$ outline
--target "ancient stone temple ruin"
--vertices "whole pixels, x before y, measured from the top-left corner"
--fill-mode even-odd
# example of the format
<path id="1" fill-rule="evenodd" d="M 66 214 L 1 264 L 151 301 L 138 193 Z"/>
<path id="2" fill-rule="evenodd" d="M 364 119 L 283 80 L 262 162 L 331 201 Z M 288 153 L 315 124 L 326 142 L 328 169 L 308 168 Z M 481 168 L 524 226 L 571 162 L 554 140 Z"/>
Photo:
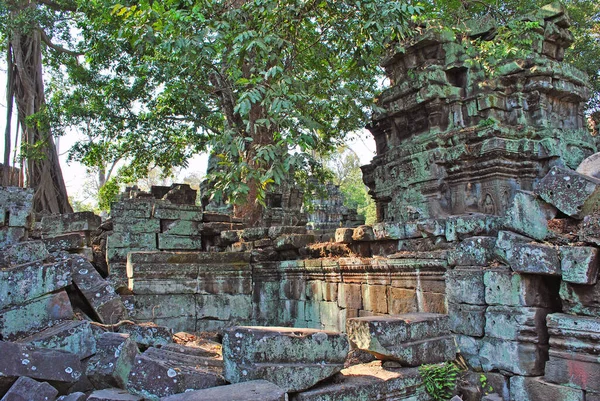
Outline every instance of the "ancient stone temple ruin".
<path id="1" fill-rule="evenodd" d="M 569 45 L 568 19 L 560 6 L 548 6 L 528 18 L 541 22 L 540 35 L 530 59 L 502 64 L 492 77 L 467 62 L 462 43 L 439 33 L 425 31 L 384 63 L 393 86 L 379 100 L 385 112 L 375 118 L 372 128 L 379 154 L 362 170 L 378 206 L 379 222 L 372 226 L 338 227 L 332 240 L 309 228 L 290 189 L 273 196 L 269 221 L 250 227 L 228 214 L 195 205 L 196 192 L 184 185 L 154 188 L 148 193 L 131 188 L 112 206 L 109 220 L 88 213 L 37 217 L 32 214 L 32 191 L 13 187 L 0 188 L 0 395 L 2 400 L 160 400 L 427 401 L 431 400 L 600 401 L 600 289 L 599 276 L 600 216 L 600 165 L 595 140 L 585 129 L 582 108 L 588 94 L 584 76 L 561 61 L 564 48 Z M 451 382 L 447 392 L 434 386 L 441 381 Z M 493 38 L 489 30 L 471 32 L 476 36 Z M 458 371 L 458 381 L 450 380 L 452 368 Z"/>

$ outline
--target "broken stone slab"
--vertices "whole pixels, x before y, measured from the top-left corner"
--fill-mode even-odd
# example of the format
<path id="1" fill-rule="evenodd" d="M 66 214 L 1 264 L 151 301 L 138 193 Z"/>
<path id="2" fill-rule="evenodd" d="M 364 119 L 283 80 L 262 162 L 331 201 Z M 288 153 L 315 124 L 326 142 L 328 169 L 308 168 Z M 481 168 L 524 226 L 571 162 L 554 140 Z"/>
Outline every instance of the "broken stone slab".
<path id="1" fill-rule="evenodd" d="M 161 399 L 161 401 L 229 401 L 233 400 L 240 401 L 288 401 L 287 393 L 282 389 L 276 385 L 266 380 L 254 380 L 245 382 L 194 391 L 188 391 Z"/>
<path id="2" fill-rule="evenodd" d="M 558 249 L 557 247 L 540 244 L 530 243 L 514 243 L 511 249 L 506 251 L 506 261 L 513 271 L 520 273 L 559 276 L 561 275 L 561 262 Z"/>
<path id="3" fill-rule="evenodd" d="M 82 368 L 80 360 L 77 355 L 62 351 L 41 348 L 26 344 L 22 344 L 0 341 L 0 378 L 0 382 L 4 379 L 15 379 L 21 376 L 25 376 L 35 379 L 46 381 L 65 383 L 74 383 L 78 381 L 82 375 Z"/>
<path id="4" fill-rule="evenodd" d="M 128 334 L 133 341 L 135 341 L 138 345 L 149 346 L 161 346 L 169 344 L 173 342 L 172 338 L 173 334 L 172 329 L 165 326 L 161 326 L 151 323 L 139 323 L 141 324 L 123 323 L 118 328 L 118 332 L 124 334 Z"/>
<path id="5" fill-rule="evenodd" d="M 384 368 L 381 361 L 375 361 L 370 363 L 355 365 L 343 370 L 335 376 L 333 380 L 326 383 L 319 384 L 313 388 L 290 396 L 290 401 L 311 401 L 315 400 L 324 401 L 402 401 L 425 400 L 430 398 L 426 392 L 423 380 L 417 368 Z"/>
<path id="6" fill-rule="evenodd" d="M 455 333 L 476 337 L 482 337 L 485 332 L 486 319 L 485 314 L 487 306 L 481 305 L 458 304 L 449 302 L 448 307 L 449 325 L 452 332 Z"/>
<path id="7" fill-rule="evenodd" d="M 581 219 L 592 211 L 597 208 L 600 202 L 600 180 L 592 177 L 583 175 L 570 170 L 555 166 L 550 171 L 538 184 L 535 191 L 539 196 L 547 202 L 555 206 L 559 210 L 567 215 L 577 219 Z"/>
<path id="8" fill-rule="evenodd" d="M 541 241 L 545 239 L 549 236 L 548 221 L 554 219 L 557 213 L 557 209 L 553 206 L 540 199 L 534 194 L 530 192 L 517 190 L 513 202 L 502 219 L 502 226 L 507 229 L 532 238 Z"/>
<path id="9" fill-rule="evenodd" d="M 99 389 L 105 388 L 116 387 L 124 389 L 128 382 L 129 374 L 133 367 L 134 361 L 139 352 L 136 343 L 125 334 L 106 332 L 101 335 L 97 340 L 97 353 L 88 362 L 86 370 L 86 374 L 94 386 Z"/>
<path id="10" fill-rule="evenodd" d="M 43 216 L 41 222 L 42 232 L 44 237 L 49 237 L 69 233 L 89 231 L 94 231 L 102 224 L 101 217 L 91 212 L 76 212 L 74 213 Z"/>
<path id="11" fill-rule="evenodd" d="M 495 257 L 494 249 L 496 245 L 496 237 L 471 237 L 465 239 L 457 246 L 452 249 L 448 252 L 448 264 L 451 266 L 488 266 L 494 261 Z"/>
<path id="12" fill-rule="evenodd" d="M 600 213 L 596 212 L 596 213 L 591 214 L 584 217 L 580 227 L 579 233 L 578 233 L 581 240 L 594 245 L 600 246 Z M 0 243 L 2 242 L 0 237 Z"/>
<path id="13" fill-rule="evenodd" d="M 486 336 L 507 340 L 545 344 L 548 344 L 548 331 L 546 325 L 546 316 L 552 311 L 546 308 L 524 307 L 492 306 L 488 306 L 486 313 L 486 319 L 485 332 Z"/>
<path id="14" fill-rule="evenodd" d="M 176 348 L 162 349 L 151 347 L 142 354 L 137 356 L 130 374 L 127 389 L 131 392 L 150 400 L 155 400 L 189 390 L 198 390 L 223 385 L 225 381 L 222 376 L 222 361 L 216 359 L 193 355 L 194 350 L 190 347 L 181 346 Z"/>
<path id="15" fill-rule="evenodd" d="M 45 261 L 50 255 L 43 241 L 29 241 L 17 243 L 6 248 L 0 254 L 0 268 L 20 265 L 29 263 Z"/>
<path id="16" fill-rule="evenodd" d="M 91 393 L 87 400 L 88 401 L 144 401 L 144 398 L 131 394 L 125 390 L 119 389 L 109 388 L 111 389 L 104 389 L 95 391 Z"/>
<path id="17" fill-rule="evenodd" d="M 574 284 L 562 281 L 560 285 L 560 289 L 559 294 L 562 301 L 563 311 L 565 313 L 582 315 L 600 317 L 600 283 L 598 282 L 593 285 Z"/>
<path id="18" fill-rule="evenodd" d="M 543 378 L 535 377 L 512 376 L 510 379 L 510 401 L 533 401 L 542 400 L 565 401 L 584 401 L 585 399 L 583 391 L 578 389 L 558 385 L 546 382 Z"/>
<path id="19" fill-rule="evenodd" d="M 44 382 L 39 382 L 28 377 L 19 377 L 0 401 L 54 401 L 58 393 L 56 389 L 49 384 Z"/>
<path id="20" fill-rule="evenodd" d="M 86 236 L 80 233 L 72 233 L 68 234 L 60 235 L 50 238 L 46 238 L 42 240 L 46 248 L 49 253 L 54 253 L 60 251 L 75 252 L 80 250 L 88 244 Z"/>
<path id="21" fill-rule="evenodd" d="M 61 396 L 56 400 L 59 401 L 86 401 L 88 396 L 84 393 L 80 392 L 76 392 L 67 395 Z"/>
<path id="22" fill-rule="evenodd" d="M 457 268 L 446 271 L 446 296 L 449 302 L 459 304 L 486 305 L 485 296 L 484 271 L 480 268 Z"/>
<path id="23" fill-rule="evenodd" d="M 73 318 L 74 313 L 66 291 L 62 290 L 60 292 L 48 294 L 19 305 L 5 309 L 0 314 L 0 338 L 7 340 L 14 340 L 28 336 L 43 329 Z"/>
<path id="24" fill-rule="evenodd" d="M 275 239 L 275 249 L 278 251 L 292 250 L 296 250 L 304 247 L 314 242 L 315 242 L 315 234 L 283 234 Z"/>
<path id="25" fill-rule="evenodd" d="M 538 376 L 544 374 L 544 364 L 548 359 L 548 346 L 544 345 L 528 343 L 524 343 L 488 337 L 484 337 L 481 341 L 481 346 L 479 356 L 484 371 L 491 371 L 497 369 L 501 371 L 506 371 L 517 375 L 530 376 Z"/>
<path id="26" fill-rule="evenodd" d="M 239 326 L 226 330 L 223 339 L 224 376 L 227 381 L 234 383 L 259 379 L 267 379 L 287 391 L 293 392 L 307 389 L 338 372 L 342 369 L 349 350 L 348 340 L 345 334 L 311 329 L 299 329 L 279 327 L 243 327 Z"/>
<path id="27" fill-rule="evenodd" d="M 71 283 L 72 277 L 72 270 L 67 261 L 60 261 L 50 264 L 34 263 L 0 271 L 0 310 L 10 306 L 19 304 L 66 287 Z"/>
<path id="28" fill-rule="evenodd" d="M 449 319 L 447 315 L 428 313 L 410 313 L 393 316 L 373 316 L 347 319 L 347 331 L 349 340 L 353 347 L 367 351 L 379 359 L 385 359 L 398 360 L 402 365 L 413 366 L 442 362 L 455 359 L 457 350 L 454 339 L 450 334 Z"/>
<path id="29" fill-rule="evenodd" d="M 61 323 L 28 337 L 19 340 L 19 342 L 33 345 L 42 348 L 47 348 L 61 350 L 69 352 L 78 355 L 81 360 L 90 357 L 96 353 L 96 340 L 91 326 L 88 321 L 76 320 Z"/>
<path id="30" fill-rule="evenodd" d="M 560 248 L 562 279 L 567 282 L 577 284 L 583 284 L 592 285 L 597 282 L 600 260 L 598 249 L 593 247 L 586 247 L 564 246 Z"/>
<path id="31" fill-rule="evenodd" d="M 73 274 L 72 278 L 73 282 L 95 312 L 101 323 L 108 324 L 115 324 L 121 320 L 125 320 L 127 316 L 127 311 L 121 299 L 109 282 L 102 277 L 88 260 L 78 256 L 74 256 L 70 258 Z"/>
<path id="32" fill-rule="evenodd" d="M 493 269 L 484 271 L 485 296 L 485 300 L 488 305 L 525 306 L 550 307 L 554 304 L 552 292 L 548 285 L 544 280 L 542 276 L 521 274 L 513 272 L 506 268 Z"/>

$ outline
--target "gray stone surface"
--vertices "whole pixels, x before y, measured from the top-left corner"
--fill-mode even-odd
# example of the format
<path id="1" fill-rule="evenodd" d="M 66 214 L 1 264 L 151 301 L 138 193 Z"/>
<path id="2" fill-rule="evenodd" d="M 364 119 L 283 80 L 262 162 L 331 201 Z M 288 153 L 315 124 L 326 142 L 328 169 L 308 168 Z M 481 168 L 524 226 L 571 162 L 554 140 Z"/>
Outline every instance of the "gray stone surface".
<path id="1" fill-rule="evenodd" d="M 17 243 L 3 249 L 2 253 L 0 255 L 0 268 L 3 268 L 36 262 L 42 262 L 50 256 L 43 241 L 26 241 L 24 242 Z"/>
<path id="2" fill-rule="evenodd" d="M 0 401 L 54 401 L 58 393 L 58 391 L 49 384 L 42 382 L 41 383 L 27 377 L 19 377 Z"/>
<path id="3" fill-rule="evenodd" d="M 584 284 L 591 285 L 597 282 L 600 260 L 598 249 L 593 247 L 586 247 L 564 246 L 560 248 L 561 258 L 562 279 L 567 282 L 577 284 Z"/>
<path id="4" fill-rule="evenodd" d="M 486 311 L 487 307 L 483 305 L 472 305 L 466 304 L 448 303 L 448 313 L 450 330 L 454 333 L 462 334 L 475 337 L 481 337 L 485 334 L 486 318 Z"/>
<path id="5" fill-rule="evenodd" d="M 551 347 L 549 354 L 549 359 L 546 365 L 544 379 L 548 382 L 596 393 L 600 393 L 600 364 L 598 360 L 598 355 L 593 355 L 579 352 L 565 351 Z"/>
<path id="6" fill-rule="evenodd" d="M 368 351 L 380 359 L 390 359 L 397 360 L 402 364 L 409 366 L 416 366 L 424 364 L 436 363 L 454 359 L 457 352 L 453 337 L 448 335 L 450 334 L 448 315 L 425 313 L 411 313 L 387 317 L 371 317 L 353 318 L 347 320 L 347 329 L 348 337 L 353 347 Z"/>
<path id="7" fill-rule="evenodd" d="M 594 285 L 572 284 L 562 280 L 560 288 L 559 294 L 562 301 L 563 311 L 570 314 L 574 314 L 600 317 L 600 285 L 598 282 Z"/>
<path id="8" fill-rule="evenodd" d="M 88 396 L 84 393 L 80 392 L 76 392 L 67 395 L 61 396 L 56 400 L 59 401 L 86 401 Z"/>
<path id="9" fill-rule="evenodd" d="M 548 344 L 548 331 L 546 325 L 546 317 L 551 310 L 546 308 L 526 307 L 488 306 L 486 313 L 486 319 L 485 332 L 486 336 L 507 340 L 544 344 Z"/>
<path id="10" fill-rule="evenodd" d="M 73 320 L 75 321 L 67 321 L 59 324 L 20 340 L 20 342 L 30 344 L 38 347 L 62 350 L 78 355 L 82 360 L 96 354 L 96 340 L 90 323 L 87 321 Z"/>
<path id="11" fill-rule="evenodd" d="M 506 261 L 513 271 L 520 273 L 561 276 L 561 261 L 559 255 L 558 247 L 551 246 L 533 243 L 512 243 L 512 249 L 506 249 Z"/>
<path id="12" fill-rule="evenodd" d="M 532 376 L 544 374 L 544 364 L 548 357 L 548 346 L 536 344 L 518 342 L 487 337 L 481 341 L 480 358 L 484 371 L 491 371 L 496 369 L 509 372 L 517 375 Z"/>
<path id="13" fill-rule="evenodd" d="M 285 391 L 271 382 L 264 380 L 255 380 L 245 382 L 222 386 L 196 391 L 189 391 L 164 398 L 160 401 L 287 401 L 288 399 Z"/>
<path id="14" fill-rule="evenodd" d="M 575 389 L 546 382 L 542 378 L 535 377 L 512 376 L 510 380 L 510 401 L 535 401 L 542 400 L 565 401 L 583 401 L 586 399 L 582 390 Z"/>
<path id="15" fill-rule="evenodd" d="M 556 217 L 557 211 L 555 207 L 538 198 L 532 193 L 524 191 L 517 191 L 512 204 L 503 218 L 503 226 L 511 231 L 539 240 L 544 240 L 549 236 L 548 221 Z"/>
<path id="16" fill-rule="evenodd" d="M 86 401 L 143 401 L 145 400 L 141 397 L 131 394 L 124 390 L 120 389 L 103 389 L 92 392 Z"/>
<path id="17" fill-rule="evenodd" d="M 224 376 L 229 382 L 234 383 L 259 379 L 267 379 L 286 390 L 292 392 L 304 390 L 333 375 L 341 370 L 349 350 L 348 340 L 345 334 L 309 329 L 298 329 L 278 327 L 235 327 L 226 331 L 223 338 Z"/>
<path id="18" fill-rule="evenodd" d="M 460 303 L 476 305 L 485 305 L 486 302 L 485 297 L 484 272 L 481 268 L 474 267 L 472 268 L 458 268 L 446 270 L 446 296 L 449 302 L 458 304 Z"/>
<path id="19" fill-rule="evenodd" d="M 86 374 L 95 387 L 99 389 L 115 387 L 124 389 L 128 382 L 128 378 L 135 359 L 138 354 L 138 349 L 136 343 L 125 334 L 108 332 L 101 335 L 97 341 L 97 353 L 87 362 Z"/>
<path id="20" fill-rule="evenodd" d="M 558 167 L 553 167 L 550 171 L 538 184 L 536 188 L 536 193 L 547 202 L 551 204 L 564 213 L 572 217 L 579 219 L 588 214 L 593 210 L 597 208 L 600 201 L 600 180 L 592 177 L 583 175 L 571 170 Z"/>
<path id="21" fill-rule="evenodd" d="M 448 262 L 450 266 L 488 266 L 494 261 L 495 257 L 494 249 L 496 244 L 496 237 L 482 237 L 473 237 L 467 238 L 462 241 L 455 247 L 448 252 Z"/>
<path id="22" fill-rule="evenodd" d="M 488 305 L 527 306 L 549 307 L 553 302 L 552 295 L 543 277 L 536 275 L 514 273 L 507 269 L 498 268 L 494 269 L 486 270 L 484 274 L 485 294 L 485 300 Z"/>

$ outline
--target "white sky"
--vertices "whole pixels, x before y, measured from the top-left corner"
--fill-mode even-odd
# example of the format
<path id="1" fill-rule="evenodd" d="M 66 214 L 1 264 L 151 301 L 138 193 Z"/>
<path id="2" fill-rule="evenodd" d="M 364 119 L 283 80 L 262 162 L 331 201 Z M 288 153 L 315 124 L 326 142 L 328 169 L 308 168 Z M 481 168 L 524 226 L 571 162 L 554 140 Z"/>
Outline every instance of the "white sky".
<path id="1" fill-rule="evenodd" d="M 79 163 L 75 162 L 67 163 L 67 155 L 70 148 L 81 136 L 79 132 L 73 131 L 60 137 L 57 142 L 63 176 L 67 187 L 68 194 L 76 199 L 80 200 L 84 199 L 82 188 L 86 179 L 86 168 Z M 347 144 L 359 157 L 363 165 L 369 163 L 375 154 L 375 143 L 373 138 L 368 131 L 364 130 L 361 132 L 353 134 L 348 137 Z M 0 139 L 0 164 L 4 153 L 4 134 L 6 123 L 6 68 L 3 61 L 0 65 Z M 177 177 L 181 182 L 184 177 L 193 174 L 201 176 L 205 174 L 208 156 L 204 154 L 200 154 L 191 159 L 188 168 L 177 173 Z M 16 121 L 16 116 L 13 116 L 13 125 Z M 11 136 L 14 138 L 14 128 Z"/>

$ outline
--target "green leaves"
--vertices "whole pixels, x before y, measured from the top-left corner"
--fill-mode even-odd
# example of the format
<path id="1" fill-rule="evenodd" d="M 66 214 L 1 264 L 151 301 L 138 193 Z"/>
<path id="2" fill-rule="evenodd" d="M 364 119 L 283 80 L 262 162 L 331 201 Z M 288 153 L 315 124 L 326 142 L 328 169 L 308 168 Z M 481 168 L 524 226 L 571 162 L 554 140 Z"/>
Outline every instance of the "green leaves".
<path id="1" fill-rule="evenodd" d="M 421 365 L 419 368 L 419 372 L 423 379 L 426 391 L 435 401 L 446 401 L 452 396 L 460 370 L 456 364 L 452 362 L 446 362 L 442 364 Z"/>

